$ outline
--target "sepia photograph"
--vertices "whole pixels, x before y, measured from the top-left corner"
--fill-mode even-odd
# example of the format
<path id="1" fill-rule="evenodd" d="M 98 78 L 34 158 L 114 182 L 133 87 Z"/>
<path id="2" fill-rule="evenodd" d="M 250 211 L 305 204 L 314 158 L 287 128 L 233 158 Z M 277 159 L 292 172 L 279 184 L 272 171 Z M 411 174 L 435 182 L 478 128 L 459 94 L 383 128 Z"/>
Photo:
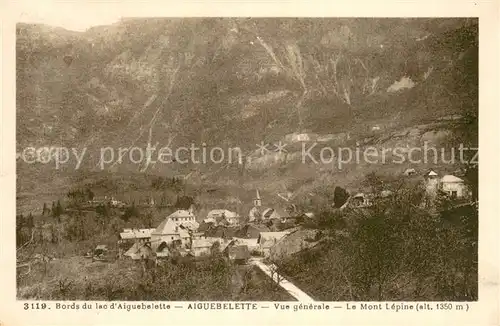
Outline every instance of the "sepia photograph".
<path id="1" fill-rule="evenodd" d="M 16 287 L 18 300 L 307 302 L 436 301 L 473 302 L 478 300 L 478 266 L 479 18 L 257 17 L 127 17 L 108 24 L 72 28 L 41 23 L 19 22 L 15 26 L 16 192 Z"/>

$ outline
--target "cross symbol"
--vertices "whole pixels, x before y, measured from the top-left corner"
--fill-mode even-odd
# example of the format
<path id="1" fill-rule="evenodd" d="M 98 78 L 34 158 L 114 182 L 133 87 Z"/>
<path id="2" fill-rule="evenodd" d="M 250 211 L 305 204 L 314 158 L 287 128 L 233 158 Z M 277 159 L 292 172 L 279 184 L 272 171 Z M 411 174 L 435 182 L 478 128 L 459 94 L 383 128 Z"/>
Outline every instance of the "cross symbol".
<path id="1" fill-rule="evenodd" d="M 264 143 L 262 140 L 260 144 L 256 144 L 257 147 L 260 152 L 260 153 L 262 156 L 269 152 L 269 149 L 267 148 L 269 145 L 268 143 Z"/>
<path id="2" fill-rule="evenodd" d="M 281 143 L 283 142 L 279 141 L 278 144 L 274 144 L 275 149 L 276 147 L 275 151 L 281 153 L 287 153 L 287 150 L 284 148 L 288 145 L 285 143 Z"/>

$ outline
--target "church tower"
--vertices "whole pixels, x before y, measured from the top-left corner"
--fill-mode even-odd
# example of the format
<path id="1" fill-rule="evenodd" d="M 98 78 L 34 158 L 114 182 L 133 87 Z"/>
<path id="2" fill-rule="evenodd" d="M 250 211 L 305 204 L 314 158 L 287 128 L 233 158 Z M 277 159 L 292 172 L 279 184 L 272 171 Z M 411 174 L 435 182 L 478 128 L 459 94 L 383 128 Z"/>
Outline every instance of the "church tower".
<path id="1" fill-rule="evenodd" d="M 256 198 L 254 200 L 254 204 L 253 202 L 254 207 L 260 207 L 262 206 L 261 199 L 258 189 L 256 189 Z"/>

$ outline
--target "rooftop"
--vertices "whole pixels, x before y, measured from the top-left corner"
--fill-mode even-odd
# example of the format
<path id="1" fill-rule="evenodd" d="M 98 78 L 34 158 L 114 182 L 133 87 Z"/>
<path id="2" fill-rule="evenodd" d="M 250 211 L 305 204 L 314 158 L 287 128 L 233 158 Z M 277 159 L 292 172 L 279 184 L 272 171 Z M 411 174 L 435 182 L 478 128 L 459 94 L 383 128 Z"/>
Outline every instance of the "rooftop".
<path id="1" fill-rule="evenodd" d="M 137 239 L 150 238 L 155 229 L 151 228 L 152 229 L 125 229 L 123 230 L 125 231 L 120 233 L 120 238 L 124 240 L 133 239 Z"/>
<path id="2" fill-rule="evenodd" d="M 446 175 L 442 177 L 441 182 L 450 183 L 459 183 L 464 182 L 464 180 L 453 175 Z"/>

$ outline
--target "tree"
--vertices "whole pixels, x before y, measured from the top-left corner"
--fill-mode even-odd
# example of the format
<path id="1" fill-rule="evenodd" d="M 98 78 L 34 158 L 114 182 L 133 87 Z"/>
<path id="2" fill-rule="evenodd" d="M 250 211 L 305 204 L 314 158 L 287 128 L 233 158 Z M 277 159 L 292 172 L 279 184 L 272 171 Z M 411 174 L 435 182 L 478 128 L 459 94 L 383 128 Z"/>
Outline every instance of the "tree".
<path id="1" fill-rule="evenodd" d="M 102 219 L 108 218 L 109 216 L 109 209 L 108 205 L 104 204 L 101 204 L 96 207 L 96 212 L 98 216 Z"/>
<path id="2" fill-rule="evenodd" d="M 88 200 L 93 200 L 95 196 L 95 195 L 90 188 L 87 188 L 86 193 L 87 191 L 87 196 Z"/>
<path id="3" fill-rule="evenodd" d="M 193 204 L 194 206 L 194 198 L 189 196 L 179 196 L 175 204 L 175 208 L 179 209 L 183 209 L 185 210 L 189 209 Z"/>
<path id="4" fill-rule="evenodd" d="M 25 221 L 24 220 L 23 214 L 21 214 L 16 217 L 16 241 L 17 245 L 19 245 L 25 242 L 24 236 L 22 231 L 24 224 Z"/>
<path id="5" fill-rule="evenodd" d="M 369 187 L 373 193 L 379 193 L 383 190 L 385 182 L 385 180 L 374 172 L 372 172 L 367 174 L 364 181 L 363 180 L 363 185 Z"/>
<path id="6" fill-rule="evenodd" d="M 478 166 L 476 165 L 470 164 L 470 165 L 466 167 L 465 179 L 472 192 L 472 200 L 478 200 L 478 192 L 479 194 L 478 188 L 479 190 L 478 183 Z"/>
<path id="7" fill-rule="evenodd" d="M 58 200 L 56 205 L 55 207 L 55 211 L 53 211 L 53 214 L 55 218 L 59 221 L 60 221 L 60 217 L 64 212 L 64 211 L 60 202 L 60 200 Z"/>
<path id="8" fill-rule="evenodd" d="M 26 227 L 27 227 L 31 230 L 34 226 L 34 218 L 31 212 L 30 213 L 27 218 L 26 223 Z"/>
<path id="9" fill-rule="evenodd" d="M 335 208 L 339 208 L 343 206 L 349 197 L 349 193 L 343 188 L 337 186 L 334 190 L 334 206 Z"/>
<path id="10" fill-rule="evenodd" d="M 45 216 L 45 214 L 48 210 L 46 203 L 43 204 L 42 215 Z"/>
<path id="11" fill-rule="evenodd" d="M 148 228 L 152 228 L 153 226 L 153 215 L 151 211 L 148 211 L 145 215 L 145 226 Z"/>
<path id="12" fill-rule="evenodd" d="M 128 221 L 133 217 L 139 217 L 140 215 L 140 213 L 138 209 L 135 205 L 135 202 L 132 202 L 132 205 L 126 208 L 126 209 L 123 215 L 122 214 L 122 218 L 124 221 Z"/>

